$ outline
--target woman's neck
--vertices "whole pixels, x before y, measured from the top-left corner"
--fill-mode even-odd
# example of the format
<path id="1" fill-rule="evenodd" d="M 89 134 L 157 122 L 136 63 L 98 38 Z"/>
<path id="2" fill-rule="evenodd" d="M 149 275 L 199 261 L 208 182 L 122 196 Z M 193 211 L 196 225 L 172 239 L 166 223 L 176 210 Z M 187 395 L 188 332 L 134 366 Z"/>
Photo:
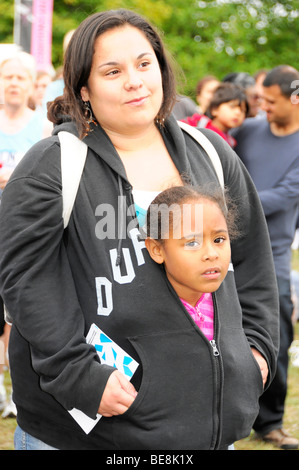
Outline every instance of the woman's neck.
<path id="1" fill-rule="evenodd" d="M 134 188 L 140 188 L 150 191 L 160 191 L 171 185 L 178 184 L 182 184 L 179 173 L 169 154 L 158 128 L 157 128 L 154 123 L 146 128 L 127 135 L 112 132 L 105 129 L 116 149 L 124 165 L 128 179 Z"/>
<path id="2" fill-rule="evenodd" d="M 157 136 L 160 140 L 161 138 L 159 131 L 153 122 L 150 126 L 141 130 L 137 130 L 131 133 L 119 133 L 109 129 L 103 129 L 105 130 L 116 149 L 120 154 L 129 154 L 137 151 L 144 150 L 150 147 L 157 140 Z"/>

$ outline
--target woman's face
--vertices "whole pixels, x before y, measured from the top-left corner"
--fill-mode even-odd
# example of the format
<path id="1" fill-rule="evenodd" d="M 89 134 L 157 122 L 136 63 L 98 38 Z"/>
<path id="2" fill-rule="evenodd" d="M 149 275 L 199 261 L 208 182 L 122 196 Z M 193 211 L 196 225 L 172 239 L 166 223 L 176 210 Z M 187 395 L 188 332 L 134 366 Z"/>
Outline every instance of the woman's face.
<path id="1" fill-rule="evenodd" d="M 81 88 L 81 94 L 83 101 L 90 101 L 93 112 L 97 120 L 107 133 L 130 134 L 153 124 L 162 104 L 163 96 L 161 70 L 155 53 L 150 43 L 142 32 L 138 28 L 127 25 L 112 29 L 99 36 L 95 43 L 95 50 L 90 74 L 87 86 Z"/>

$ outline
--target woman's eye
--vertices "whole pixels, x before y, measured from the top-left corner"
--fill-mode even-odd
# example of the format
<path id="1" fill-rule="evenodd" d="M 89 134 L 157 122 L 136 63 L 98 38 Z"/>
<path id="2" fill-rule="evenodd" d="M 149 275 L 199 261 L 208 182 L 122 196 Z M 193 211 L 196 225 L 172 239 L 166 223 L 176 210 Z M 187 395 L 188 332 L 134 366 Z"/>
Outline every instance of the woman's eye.
<path id="1" fill-rule="evenodd" d="M 139 67 L 143 68 L 147 67 L 150 63 L 148 61 L 143 61 L 139 66 Z"/>
<path id="2" fill-rule="evenodd" d="M 118 70 L 114 69 L 116 70 L 114 70 L 107 72 L 107 74 L 105 75 L 111 76 L 116 75 L 118 72 Z"/>
<path id="3" fill-rule="evenodd" d="M 215 239 L 214 242 L 214 243 L 219 244 L 223 243 L 225 240 L 225 238 L 223 237 L 219 237 Z"/>

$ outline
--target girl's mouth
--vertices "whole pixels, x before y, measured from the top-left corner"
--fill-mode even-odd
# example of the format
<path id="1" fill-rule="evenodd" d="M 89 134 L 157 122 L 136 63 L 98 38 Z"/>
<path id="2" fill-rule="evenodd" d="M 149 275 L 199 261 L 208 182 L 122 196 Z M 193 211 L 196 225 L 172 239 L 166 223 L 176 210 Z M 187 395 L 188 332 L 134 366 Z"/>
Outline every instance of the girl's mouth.
<path id="1" fill-rule="evenodd" d="M 210 280 L 214 280 L 219 278 L 220 274 L 220 269 L 218 268 L 211 268 L 213 269 L 206 270 L 206 271 L 202 273 L 202 276 Z"/>

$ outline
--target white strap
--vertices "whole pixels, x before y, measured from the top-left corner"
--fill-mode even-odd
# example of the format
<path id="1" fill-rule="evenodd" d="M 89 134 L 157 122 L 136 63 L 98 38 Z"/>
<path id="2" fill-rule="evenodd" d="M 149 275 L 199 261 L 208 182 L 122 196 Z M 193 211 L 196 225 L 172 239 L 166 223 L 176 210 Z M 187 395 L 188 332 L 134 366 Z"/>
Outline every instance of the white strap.
<path id="1" fill-rule="evenodd" d="M 223 189 L 224 187 L 224 179 L 222 165 L 218 154 L 215 148 L 208 138 L 197 129 L 196 128 L 185 123 L 180 121 L 177 121 L 179 125 L 183 130 L 191 135 L 204 149 L 210 158 L 212 162 L 216 172 L 220 184 Z"/>
<path id="2" fill-rule="evenodd" d="M 63 210 L 64 228 L 67 227 L 74 203 L 80 182 L 87 154 L 87 145 L 74 135 L 66 131 L 62 131 L 58 133 L 59 141 L 60 139 L 61 155 L 61 163 L 62 185 Z"/>
<path id="3" fill-rule="evenodd" d="M 63 212 L 64 228 L 66 228 L 72 211 L 85 163 L 88 146 L 74 135 L 66 131 L 62 131 L 57 134 L 60 140 L 61 154 L 62 193 L 63 203 Z M 204 149 L 210 158 L 213 164 L 221 186 L 224 188 L 224 180 L 221 162 L 219 156 L 211 142 L 197 129 L 185 123 L 178 121 L 179 126 L 186 132 L 192 136 Z"/>

